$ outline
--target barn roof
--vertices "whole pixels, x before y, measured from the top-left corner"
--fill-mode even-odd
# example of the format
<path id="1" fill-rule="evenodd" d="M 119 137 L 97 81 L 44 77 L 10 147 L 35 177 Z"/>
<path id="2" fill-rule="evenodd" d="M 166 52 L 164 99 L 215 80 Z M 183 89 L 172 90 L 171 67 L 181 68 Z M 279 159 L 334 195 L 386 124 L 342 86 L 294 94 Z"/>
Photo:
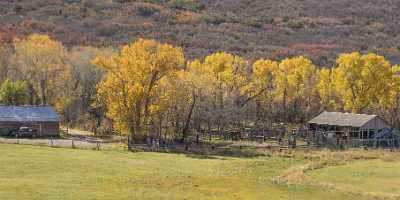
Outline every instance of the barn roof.
<path id="1" fill-rule="evenodd" d="M 54 107 L 46 106 L 0 106 L 0 122 L 57 122 L 61 121 L 57 113 L 53 108 Z"/>
<path id="2" fill-rule="evenodd" d="M 332 112 L 322 112 L 322 113 L 309 121 L 308 123 L 318 124 L 329 125 L 343 126 L 354 127 L 361 127 L 371 120 L 377 117 L 377 115 L 357 114 L 350 113 Z"/>

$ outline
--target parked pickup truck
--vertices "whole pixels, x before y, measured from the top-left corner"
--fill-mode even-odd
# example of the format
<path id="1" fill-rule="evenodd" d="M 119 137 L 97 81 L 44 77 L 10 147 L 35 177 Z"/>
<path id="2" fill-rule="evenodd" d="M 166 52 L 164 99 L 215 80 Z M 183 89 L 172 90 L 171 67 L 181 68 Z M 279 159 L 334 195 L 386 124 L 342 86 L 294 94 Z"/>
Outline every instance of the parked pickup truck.
<path id="1" fill-rule="evenodd" d="M 38 136 L 38 132 L 35 130 L 31 129 L 28 127 L 20 127 L 19 129 L 11 131 L 9 135 L 15 137 L 29 137 L 36 138 Z"/>

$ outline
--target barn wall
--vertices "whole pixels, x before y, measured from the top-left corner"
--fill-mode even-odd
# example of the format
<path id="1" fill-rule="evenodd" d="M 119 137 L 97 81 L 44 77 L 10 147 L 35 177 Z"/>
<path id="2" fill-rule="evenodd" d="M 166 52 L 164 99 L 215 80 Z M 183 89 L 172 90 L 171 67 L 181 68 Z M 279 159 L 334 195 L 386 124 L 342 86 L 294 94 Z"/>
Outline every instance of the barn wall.
<path id="1" fill-rule="evenodd" d="M 391 126 L 384 121 L 384 120 L 379 117 L 375 117 L 375 118 L 371 120 L 361 127 L 360 129 L 373 129 L 378 130 L 386 128 L 391 128 Z"/>
<path id="2" fill-rule="evenodd" d="M 19 129 L 19 127 L 29 127 L 29 128 L 37 130 L 40 134 L 42 136 L 59 136 L 59 123 L 57 122 L 0 122 L 0 133 L 1 135 L 5 135 L 14 130 Z"/>
<path id="3" fill-rule="evenodd" d="M 47 136 L 59 136 L 59 123 L 53 122 L 46 122 L 48 123 L 43 123 L 42 126 L 42 135 Z"/>

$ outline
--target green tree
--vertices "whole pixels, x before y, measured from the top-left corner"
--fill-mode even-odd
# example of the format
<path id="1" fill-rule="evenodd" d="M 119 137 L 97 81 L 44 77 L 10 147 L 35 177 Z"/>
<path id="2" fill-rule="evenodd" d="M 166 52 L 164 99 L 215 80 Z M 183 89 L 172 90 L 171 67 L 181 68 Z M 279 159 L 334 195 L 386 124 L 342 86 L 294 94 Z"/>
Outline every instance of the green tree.
<path id="1" fill-rule="evenodd" d="M 14 82 L 8 79 L 6 79 L 1 86 L 0 91 L 0 101 L 2 104 L 9 105 L 22 105 L 27 103 L 28 97 L 28 91 L 27 86 L 25 82 L 19 81 Z"/>

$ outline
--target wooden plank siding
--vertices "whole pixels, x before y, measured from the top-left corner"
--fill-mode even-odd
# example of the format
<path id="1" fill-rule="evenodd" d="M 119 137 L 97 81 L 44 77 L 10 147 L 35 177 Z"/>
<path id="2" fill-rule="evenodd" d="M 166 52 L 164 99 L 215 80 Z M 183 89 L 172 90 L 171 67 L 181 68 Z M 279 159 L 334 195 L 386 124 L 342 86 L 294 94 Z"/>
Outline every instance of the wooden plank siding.
<path id="1" fill-rule="evenodd" d="M 48 137 L 59 136 L 59 123 L 57 122 L 0 122 L 0 133 L 1 135 L 5 135 L 9 133 L 9 132 L 20 128 L 21 127 L 28 127 L 32 129 L 37 130 L 39 134 L 39 136 L 46 136 Z"/>

